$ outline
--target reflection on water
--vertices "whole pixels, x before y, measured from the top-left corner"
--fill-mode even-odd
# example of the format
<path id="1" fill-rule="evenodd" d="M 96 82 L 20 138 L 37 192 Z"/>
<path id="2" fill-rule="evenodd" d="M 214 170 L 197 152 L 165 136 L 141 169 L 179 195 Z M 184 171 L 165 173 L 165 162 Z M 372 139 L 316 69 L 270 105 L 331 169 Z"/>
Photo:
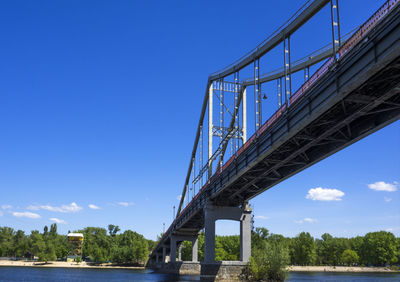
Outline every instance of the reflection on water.
<path id="1" fill-rule="evenodd" d="M 103 281 L 111 282 L 128 281 L 200 281 L 199 276 L 191 276 L 187 275 L 183 276 L 155 273 L 150 270 L 137 270 L 115 269 L 87 269 L 65 268 L 47 268 L 25 267 L 0 267 L 0 281 L 32 281 L 36 282 L 41 281 Z M 291 272 L 287 281 L 347 281 L 352 282 L 371 281 L 400 281 L 400 273 L 338 273 L 316 272 Z"/>
<path id="2" fill-rule="evenodd" d="M 373 282 L 388 281 L 400 281 L 400 273 L 344 273 L 322 272 L 291 272 L 287 281 L 326 281 L 331 282 L 335 281 L 348 282 L 362 282 L 366 281 L 369 282 L 375 281 Z"/>
<path id="3" fill-rule="evenodd" d="M 150 270 L 137 270 L 115 269 L 88 269 L 66 268 L 46 268 L 24 267 L 0 267 L 0 281 L 36 281 L 34 282 L 42 281 L 46 282 L 55 281 L 105 281 L 109 282 L 130 281 L 198 281 L 200 280 L 198 276 L 180 276 L 176 275 L 155 273 Z"/>

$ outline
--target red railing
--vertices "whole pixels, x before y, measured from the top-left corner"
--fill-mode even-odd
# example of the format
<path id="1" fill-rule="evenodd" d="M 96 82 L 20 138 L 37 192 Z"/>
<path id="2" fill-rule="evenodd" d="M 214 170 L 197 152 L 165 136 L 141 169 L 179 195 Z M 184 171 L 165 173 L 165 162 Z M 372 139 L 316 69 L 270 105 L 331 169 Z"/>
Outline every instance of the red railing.
<path id="1" fill-rule="evenodd" d="M 341 57 L 347 53 L 350 49 L 360 41 L 360 39 L 374 27 L 378 21 L 380 21 L 389 11 L 393 9 L 393 8 L 400 0 L 388 0 L 380 8 L 354 33 L 352 37 L 347 40 L 340 49 L 339 52 L 340 57 Z"/>
<path id="2" fill-rule="evenodd" d="M 376 24 L 378 22 L 397 4 L 400 0 L 388 0 L 350 37 L 338 50 L 339 57 L 340 59 L 359 42 Z M 321 77 L 327 72 L 329 68 L 335 61 L 334 57 L 331 57 L 313 74 L 311 78 L 300 87 L 292 96 L 289 101 L 291 105 L 311 87 Z"/>

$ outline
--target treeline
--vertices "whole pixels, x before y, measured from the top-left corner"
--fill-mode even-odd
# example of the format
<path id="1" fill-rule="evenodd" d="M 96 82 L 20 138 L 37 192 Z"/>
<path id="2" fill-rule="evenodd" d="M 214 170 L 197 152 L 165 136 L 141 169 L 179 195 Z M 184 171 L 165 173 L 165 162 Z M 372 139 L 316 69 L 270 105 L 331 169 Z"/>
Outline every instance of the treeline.
<path id="1" fill-rule="evenodd" d="M 108 227 L 108 234 L 105 228 L 92 227 L 88 227 L 77 232 L 84 233 L 84 241 L 82 251 L 82 257 L 90 257 L 91 261 L 99 263 L 108 262 L 123 264 L 138 264 L 142 265 L 146 263 L 150 251 L 155 245 L 154 241 L 145 239 L 144 236 L 133 231 L 127 230 L 121 234 L 117 234 L 120 230 L 118 226 L 110 225 Z"/>
<path id="2" fill-rule="evenodd" d="M 82 230 L 73 231 L 85 234 L 82 249 L 82 259 L 88 258 L 93 262 L 98 263 L 111 262 L 121 264 L 143 264 L 147 261 L 150 250 L 156 245 L 154 241 L 145 239 L 142 235 L 130 230 L 117 234 L 120 230 L 118 226 L 113 225 L 109 225 L 107 230 L 103 228 L 95 227 L 88 227 Z M 61 235 L 57 233 L 57 224 L 52 224 L 49 229 L 46 225 L 42 233 L 37 230 L 32 231 L 28 236 L 23 230 L 15 230 L 9 227 L 0 227 L 0 257 L 9 257 L 25 259 L 32 259 L 37 256 L 40 261 L 46 261 L 65 260 L 71 253 L 71 248 L 68 242 L 66 235 Z"/>
<path id="3" fill-rule="evenodd" d="M 268 230 L 264 228 L 257 228 L 252 233 L 252 255 L 258 254 L 263 241 L 265 241 L 283 254 L 287 254 L 288 264 L 295 265 L 329 265 L 334 266 L 345 265 L 380 266 L 391 265 L 400 263 L 400 238 L 396 238 L 391 232 L 384 231 L 367 233 L 365 236 L 360 236 L 349 238 L 334 237 L 327 233 L 323 234 L 320 239 L 315 239 L 307 232 L 303 232 L 294 238 L 290 238 L 275 234 L 270 234 Z M 238 260 L 240 255 L 239 240 L 239 236 L 216 236 L 215 252 L 216 256 L 216 260 Z M 191 242 L 183 242 L 182 260 L 191 260 Z M 199 256 L 200 262 L 203 258 L 204 235 L 199 235 Z"/>
<path id="4" fill-rule="evenodd" d="M 276 234 L 271 234 L 266 228 L 256 228 L 252 233 L 252 254 L 254 258 L 266 256 L 272 253 L 280 253 L 281 263 L 296 265 L 349 265 L 380 266 L 400 264 L 400 238 L 396 238 L 391 232 L 380 231 L 368 233 L 364 236 L 359 236 L 352 238 L 344 238 L 334 237 L 327 233 L 316 239 L 306 232 L 302 232 L 298 236 L 291 238 Z M 111 224 L 108 228 L 90 227 L 75 232 L 84 233 L 84 239 L 82 249 L 82 258 L 98 263 L 109 262 L 121 264 L 145 264 L 151 251 L 155 246 L 156 242 L 148 240 L 136 232 L 129 230 L 119 234 L 119 227 Z M 46 225 L 41 233 L 36 229 L 28 235 L 21 230 L 17 230 L 7 227 L 0 227 L 0 257 L 11 257 L 32 259 L 37 256 L 40 261 L 47 261 L 62 260 L 72 253 L 66 235 L 57 234 L 57 224 L 52 224 L 49 229 Z M 233 235 L 231 236 L 216 236 L 215 253 L 217 261 L 228 260 L 239 260 L 240 252 L 240 245 L 239 236 Z M 182 260 L 191 260 L 191 242 L 183 242 L 182 255 Z M 200 233 L 198 253 L 200 262 L 204 257 L 204 235 Z M 262 251 L 265 247 L 270 251 Z"/>

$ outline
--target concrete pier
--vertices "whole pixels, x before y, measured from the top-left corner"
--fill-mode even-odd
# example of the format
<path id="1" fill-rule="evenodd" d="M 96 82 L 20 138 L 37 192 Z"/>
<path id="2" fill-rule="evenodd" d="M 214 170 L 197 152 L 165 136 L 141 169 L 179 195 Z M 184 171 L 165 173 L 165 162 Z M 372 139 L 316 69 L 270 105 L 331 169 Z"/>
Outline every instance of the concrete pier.
<path id="1" fill-rule="evenodd" d="M 191 241 L 192 243 L 192 262 L 198 262 L 198 235 L 172 235 L 170 239 L 170 246 L 171 254 L 170 252 L 171 262 L 176 262 L 176 254 L 177 246 L 181 244 L 184 241 Z M 181 250 L 180 245 L 178 248 L 179 251 L 178 256 L 179 260 L 181 260 Z"/>
<path id="2" fill-rule="evenodd" d="M 248 262 L 251 255 L 251 209 L 247 203 L 243 204 L 242 208 L 234 207 L 229 207 L 215 206 L 209 203 L 207 203 L 204 210 L 205 231 L 204 254 L 204 263 L 214 264 L 215 260 L 215 221 L 223 219 L 227 220 L 231 220 L 240 221 L 240 262 Z"/>
<path id="3" fill-rule="evenodd" d="M 210 263 L 205 263 L 185 261 L 179 261 L 175 262 L 171 262 L 163 264 L 159 263 L 154 265 L 147 266 L 158 272 L 165 273 L 169 273 L 181 275 L 200 275 L 201 281 L 239 281 L 241 278 L 244 270 L 246 266 L 246 263 L 237 261 L 226 261 Z"/>
<path id="4" fill-rule="evenodd" d="M 234 261 L 220 261 L 222 262 L 206 263 L 201 263 L 201 270 L 200 275 L 201 281 L 240 281 L 243 276 L 244 270 L 247 264 L 246 262 Z"/>

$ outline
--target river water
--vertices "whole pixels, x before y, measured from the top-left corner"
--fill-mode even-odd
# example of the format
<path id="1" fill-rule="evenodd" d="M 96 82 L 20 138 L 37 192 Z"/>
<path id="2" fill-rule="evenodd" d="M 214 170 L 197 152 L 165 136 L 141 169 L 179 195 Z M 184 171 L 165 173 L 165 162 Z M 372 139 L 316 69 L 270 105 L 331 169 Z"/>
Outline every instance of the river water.
<path id="1" fill-rule="evenodd" d="M 65 268 L 47 268 L 25 267 L 0 267 L 0 281 L 16 281 L 20 282 L 27 281 L 37 282 L 56 281 L 105 281 L 109 282 L 132 281 L 200 281 L 199 276 L 183 276 L 155 273 L 150 270 L 136 270 L 114 269 L 87 269 Z M 381 273 L 327 273 L 321 272 L 309 273 L 291 272 L 287 281 L 349 281 L 353 282 L 372 281 L 400 281 L 400 273 L 395 274 Z"/>

